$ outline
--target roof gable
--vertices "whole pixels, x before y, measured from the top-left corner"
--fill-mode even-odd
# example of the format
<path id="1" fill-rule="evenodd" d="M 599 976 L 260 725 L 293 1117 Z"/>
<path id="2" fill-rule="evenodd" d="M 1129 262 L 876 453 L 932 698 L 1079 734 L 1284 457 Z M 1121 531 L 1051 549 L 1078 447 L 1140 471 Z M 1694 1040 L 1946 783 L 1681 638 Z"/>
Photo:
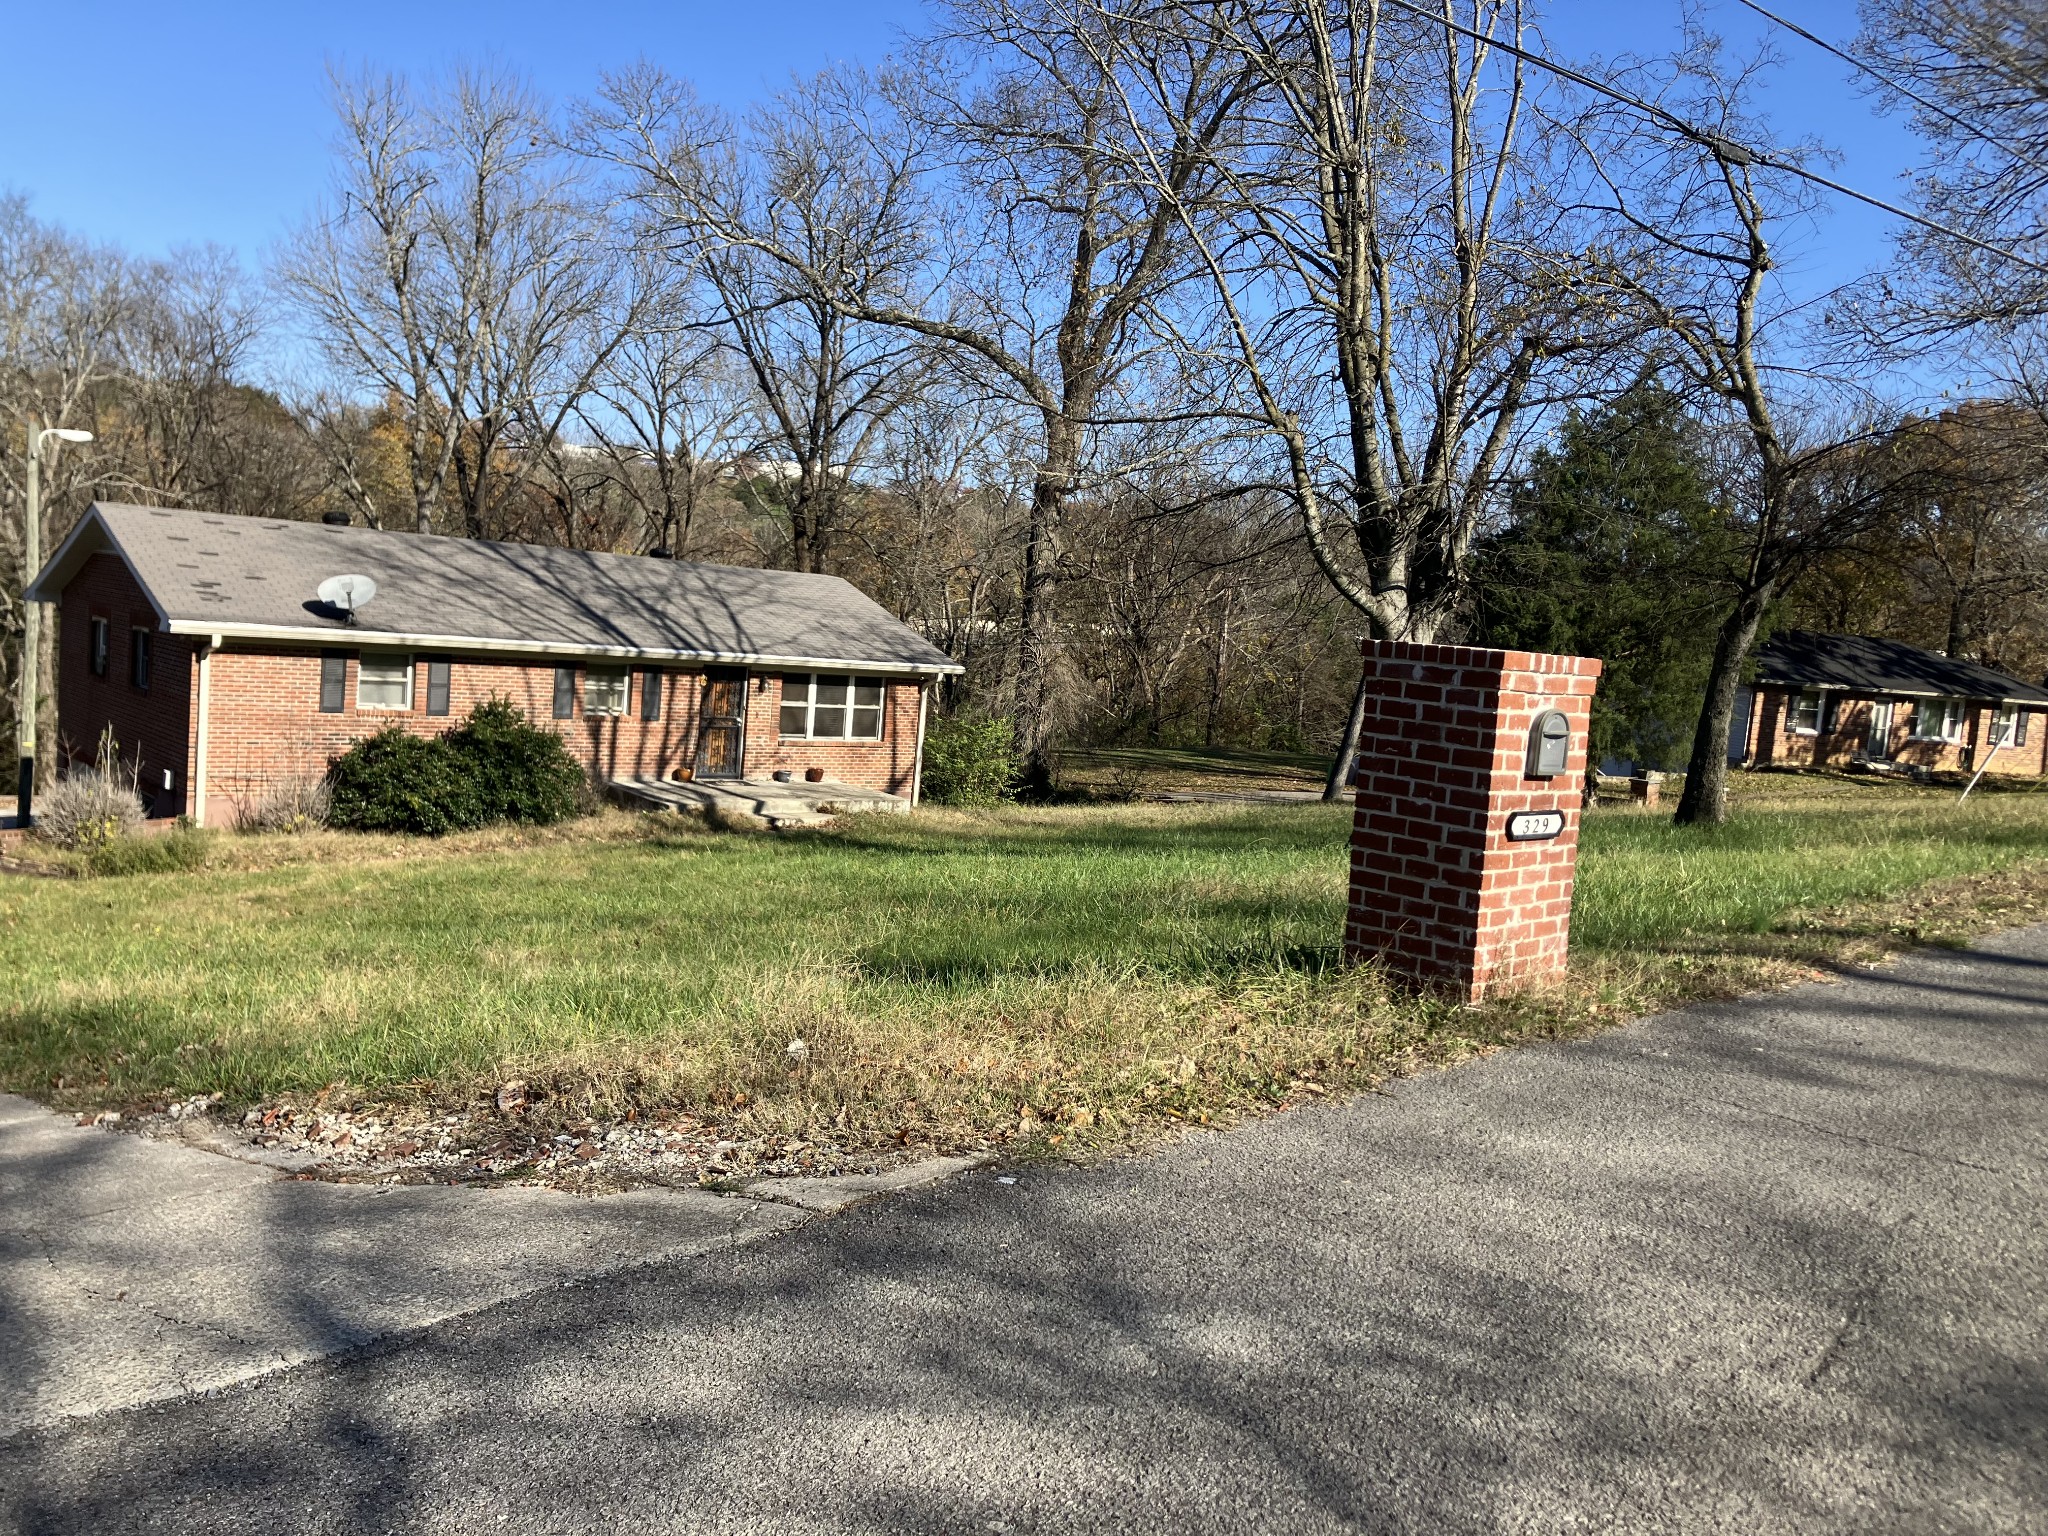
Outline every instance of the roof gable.
<path id="1" fill-rule="evenodd" d="M 1872 694 L 1957 697 L 1978 700 L 2048 704 L 2048 690 L 1991 668 L 1946 656 L 1894 640 L 1793 630 L 1774 636 L 1757 655 L 1757 683 Z"/>
<path id="2" fill-rule="evenodd" d="M 38 596 L 54 599 L 92 552 L 109 549 L 125 561 L 172 631 L 363 645 L 383 643 L 801 665 L 841 665 L 926 672 L 958 672 L 958 665 L 841 578 L 512 544 L 120 504 L 96 504 L 34 583 Z M 368 574 L 377 584 L 377 597 L 350 620 L 316 600 L 320 581 L 339 574 Z"/>

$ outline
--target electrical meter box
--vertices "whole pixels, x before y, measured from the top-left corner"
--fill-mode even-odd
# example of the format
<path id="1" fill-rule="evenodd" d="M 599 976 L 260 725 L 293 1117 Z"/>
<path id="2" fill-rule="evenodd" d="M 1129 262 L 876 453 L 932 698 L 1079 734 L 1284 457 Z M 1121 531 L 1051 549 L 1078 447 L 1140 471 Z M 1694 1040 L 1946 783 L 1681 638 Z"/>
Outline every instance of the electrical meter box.
<path id="1" fill-rule="evenodd" d="M 1525 776 L 1533 778 L 1550 778 L 1564 775 L 1568 770 L 1571 747 L 1571 731 L 1566 715 L 1561 711 L 1551 710 L 1539 713 L 1532 724 L 1528 746 Z"/>

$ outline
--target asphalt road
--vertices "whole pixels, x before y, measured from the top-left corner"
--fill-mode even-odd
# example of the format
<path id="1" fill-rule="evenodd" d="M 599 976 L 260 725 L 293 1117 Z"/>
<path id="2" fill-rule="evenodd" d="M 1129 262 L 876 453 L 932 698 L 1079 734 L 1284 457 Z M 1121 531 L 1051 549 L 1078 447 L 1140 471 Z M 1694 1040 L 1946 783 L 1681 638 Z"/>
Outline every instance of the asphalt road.
<path id="1" fill-rule="evenodd" d="M 1850 981 L 1666 1017 L 1576 1044 L 1526 1048 L 1343 1105 L 1310 1110 L 1089 1171 L 981 1172 L 761 1241 L 530 1296 L 357 1352 L 200 1397 L 36 1431 L 0 1445 L 0 1527 L 28 1532 L 851 1532 L 1416 1531 L 2039 1532 L 2048 1529 L 2048 930 L 2029 930 L 1968 955 L 1928 954 Z"/>

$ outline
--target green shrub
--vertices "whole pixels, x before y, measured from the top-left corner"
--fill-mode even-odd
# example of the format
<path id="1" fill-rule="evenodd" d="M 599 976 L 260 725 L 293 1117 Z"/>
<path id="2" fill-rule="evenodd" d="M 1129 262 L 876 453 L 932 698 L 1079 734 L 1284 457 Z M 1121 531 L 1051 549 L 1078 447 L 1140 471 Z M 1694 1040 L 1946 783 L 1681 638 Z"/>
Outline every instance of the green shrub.
<path id="1" fill-rule="evenodd" d="M 475 707 L 465 722 L 445 739 L 466 764 L 473 783 L 481 820 L 550 824 L 566 819 L 583 809 L 588 779 L 557 733 L 531 725 L 522 712 L 507 700 L 491 699 Z"/>
<path id="2" fill-rule="evenodd" d="M 394 724 L 357 742 L 331 765 L 329 822 L 332 826 L 367 831 L 391 831 L 436 836 L 482 824 L 480 801 L 467 760 L 445 738 L 421 738 Z"/>
<path id="3" fill-rule="evenodd" d="M 86 854 L 86 868 L 96 876 L 116 876 L 190 871 L 202 867 L 206 861 L 211 840 L 206 830 L 183 824 L 164 834 L 121 837 L 92 847 Z"/>
<path id="4" fill-rule="evenodd" d="M 1014 797 L 1018 768 L 1010 723 L 999 719 L 959 717 L 932 721 L 928 730 L 925 746 L 922 786 L 923 796 L 939 804 L 958 806 L 989 806 Z"/>
<path id="5" fill-rule="evenodd" d="M 477 706 L 460 726 L 438 738 L 421 738 L 396 725 L 357 742 L 330 766 L 328 824 L 348 829 L 391 831 L 433 836 L 501 821 L 541 824 L 557 822 L 587 810 L 588 779 L 558 735 L 534 726 L 509 702 L 493 699 Z"/>

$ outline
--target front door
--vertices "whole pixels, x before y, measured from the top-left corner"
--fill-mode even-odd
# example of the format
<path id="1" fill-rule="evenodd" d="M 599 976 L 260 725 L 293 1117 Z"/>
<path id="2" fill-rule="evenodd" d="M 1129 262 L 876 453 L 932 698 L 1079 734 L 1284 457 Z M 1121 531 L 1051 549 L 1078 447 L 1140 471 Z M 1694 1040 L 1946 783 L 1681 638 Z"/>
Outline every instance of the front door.
<path id="1" fill-rule="evenodd" d="M 705 675 L 696 768 L 697 777 L 709 779 L 736 779 L 743 775 L 745 713 L 747 701 L 747 674 L 741 670 L 709 669 Z"/>
<path id="2" fill-rule="evenodd" d="M 1894 709 L 1893 701 L 1877 699 L 1871 706 L 1865 753 L 1869 759 L 1880 762 L 1889 761 Z"/>

